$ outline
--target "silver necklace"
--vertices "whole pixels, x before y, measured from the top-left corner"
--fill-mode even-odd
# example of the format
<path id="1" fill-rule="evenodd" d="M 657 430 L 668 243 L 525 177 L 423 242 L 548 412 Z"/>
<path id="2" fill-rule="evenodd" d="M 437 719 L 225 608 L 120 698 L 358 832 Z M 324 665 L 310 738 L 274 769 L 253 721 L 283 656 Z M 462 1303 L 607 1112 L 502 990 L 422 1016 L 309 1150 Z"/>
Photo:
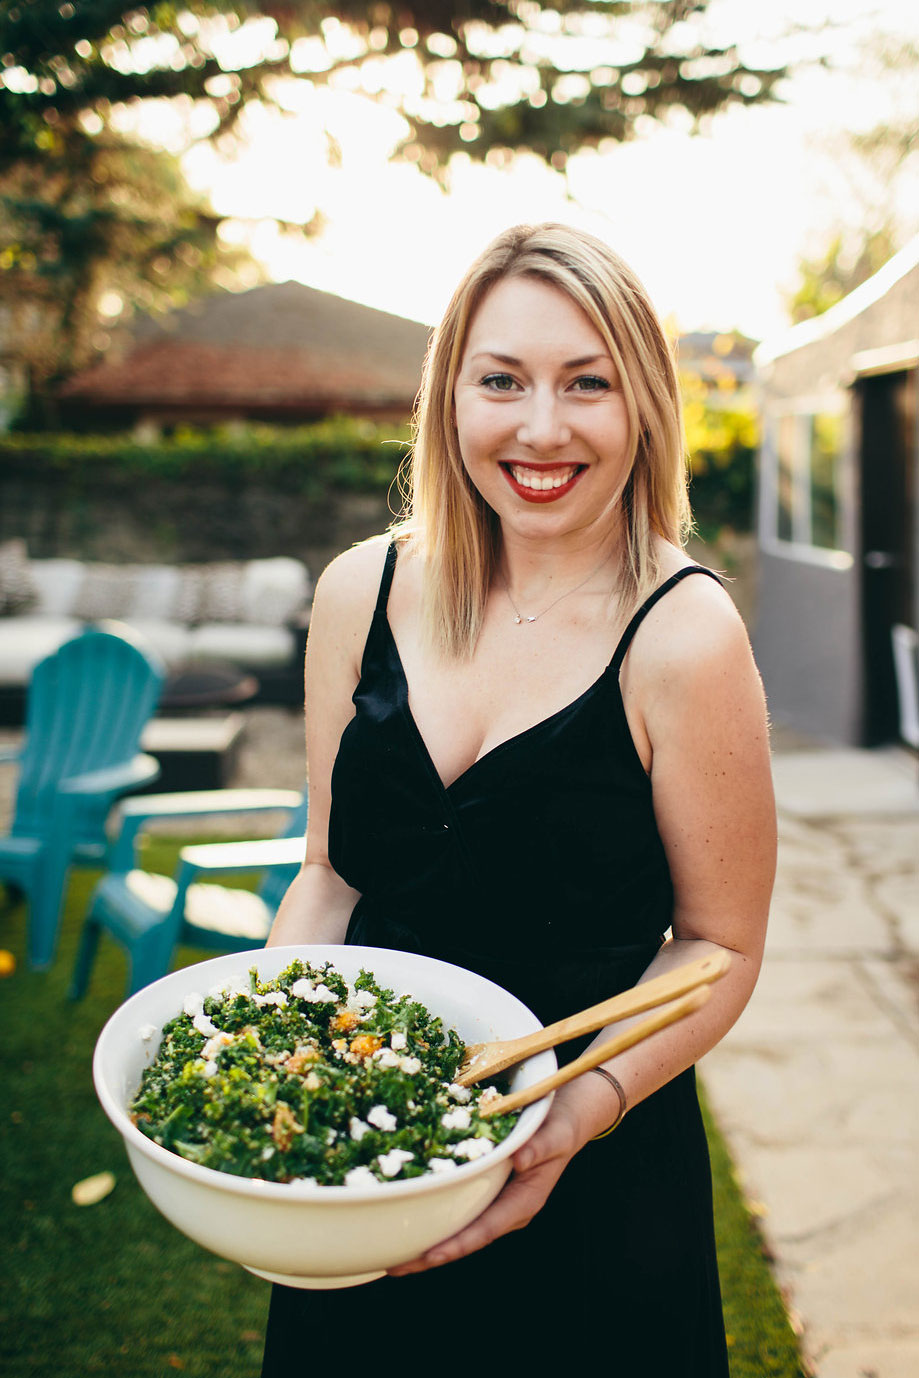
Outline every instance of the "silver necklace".
<path id="1" fill-rule="evenodd" d="M 556 598 L 535 615 L 530 616 L 521 614 L 512 597 L 509 586 L 505 577 L 501 576 L 504 589 L 515 615 L 515 624 L 533 623 L 566 598 L 573 595 L 583 587 L 608 563 L 611 556 L 607 555 L 601 563 L 593 570 L 578 584 Z"/>

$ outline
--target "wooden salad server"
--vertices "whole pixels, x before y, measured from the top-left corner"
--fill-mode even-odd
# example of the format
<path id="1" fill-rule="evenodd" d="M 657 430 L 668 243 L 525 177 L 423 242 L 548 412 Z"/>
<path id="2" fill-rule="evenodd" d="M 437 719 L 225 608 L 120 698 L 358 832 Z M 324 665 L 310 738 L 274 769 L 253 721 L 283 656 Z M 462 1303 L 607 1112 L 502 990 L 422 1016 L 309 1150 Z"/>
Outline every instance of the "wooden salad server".
<path id="1" fill-rule="evenodd" d="M 721 950 L 642 983 L 606 1000 L 530 1034 L 513 1039 L 468 1045 L 465 1058 L 455 1078 L 459 1085 L 468 1086 L 489 1078 L 529 1057 L 580 1036 L 595 1032 L 608 1024 L 649 1010 L 719 979 L 730 967 L 730 954 Z"/>
<path id="2" fill-rule="evenodd" d="M 477 1106 L 478 1112 L 483 1117 L 516 1111 L 540 1099 L 554 1090 L 629 1048 L 656 1032 L 700 1008 L 710 998 L 711 992 L 707 985 L 702 985 L 683 996 L 657 1009 L 645 1019 L 631 1026 L 612 1039 L 587 1051 L 581 1056 L 537 1083 L 506 1095 L 500 1095 Z"/>

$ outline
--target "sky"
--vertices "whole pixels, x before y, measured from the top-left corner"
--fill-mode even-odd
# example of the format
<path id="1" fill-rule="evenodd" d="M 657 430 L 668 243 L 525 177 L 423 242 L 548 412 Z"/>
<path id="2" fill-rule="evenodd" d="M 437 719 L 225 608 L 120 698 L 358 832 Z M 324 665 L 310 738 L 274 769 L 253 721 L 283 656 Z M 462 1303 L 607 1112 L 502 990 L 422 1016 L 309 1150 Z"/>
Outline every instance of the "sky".
<path id="1" fill-rule="evenodd" d="M 611 244 L 635 267 L 658 307 L 680 329 L 739 329 L 759 340 L 781 331 L 787 323 L 785 300 L 802 254 L 819 254 L 836 227 L 859 217 L 840 150 L 841 131 L 868 127 L 894 113 L 902 92 L 865 71 L 864 43 L 875 32 L 919 38 L 919 4 L 914 0 L 772 0 L 767 7 L 744 0 L 713 0 L 708 17 L 714 35 L 738 41 L 749 61 L 769 60 L 775 37 L 789 17 L 819 25 L 831 14 L 840 27 L 832 44 L 837 71 L 822 71 L 807 62 L 783 90 L 783 104 L 725 111 L 695 137 L 678 125 L 649 128 L 631 143 L 570 159 L 567 180 L 531 156 L 520 156 L 509 170 L 455 160 L 448 195 L 411 164 L 390 162 L 389 154 L 407 128 L 397 113 L 344 86 L 327 91 L 302 81 L 289 90 L 284 116 L 261 108 L 246 113 L 246 144 L 228 161 L 203 141 L 183 155 L 186 175 L 231 220 L 224 231 L 229 240 L 247 244 L 273 280 L 292 279 L 392 312 L 434 323 L 471 258 L 501 229 L 518 221 L 559 220 L 589 229 Z M 319 209 L 324 228 L 308 242 L 283 230 L 278 220 L 306 221 Z M 341 149 L 337 167 L 328 165 L 325 131 L 332 133 Z M 905 223 L 919 225 L 918 203 L 901 207 Z M 815 43 L 802 40 L 800 54 L 805 59 L 815 51 Z"/>

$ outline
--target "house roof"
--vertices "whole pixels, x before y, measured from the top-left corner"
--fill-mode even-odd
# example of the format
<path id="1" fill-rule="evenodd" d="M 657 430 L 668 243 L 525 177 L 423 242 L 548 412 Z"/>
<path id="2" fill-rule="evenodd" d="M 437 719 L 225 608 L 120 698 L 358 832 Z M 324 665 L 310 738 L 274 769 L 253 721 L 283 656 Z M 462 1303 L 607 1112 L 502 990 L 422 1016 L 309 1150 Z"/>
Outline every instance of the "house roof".
<path id="1" fill-rule="evenodd" d="M 132 329 L 127 349 L 73 376 L 61 388 L 60 397 L 92 406 L 163 407 L 190 406 L 330 410 L 382 406 L 410 408 L 419 386 L 429 327 L 291 281 L 263 286 L 239 293 L 217 292 L 161 320 L 145 318 Z"/>
<path id="2" fill-rule="evenodd" d="M 919 235 L 886 262 L 880 270 L 819 316 L 801 322 L 763 342 L 754 353 L 754 364 L 761 367 L 794 351 L 831 335 L 881 299 L 897 284 L 919 265 Z"/>

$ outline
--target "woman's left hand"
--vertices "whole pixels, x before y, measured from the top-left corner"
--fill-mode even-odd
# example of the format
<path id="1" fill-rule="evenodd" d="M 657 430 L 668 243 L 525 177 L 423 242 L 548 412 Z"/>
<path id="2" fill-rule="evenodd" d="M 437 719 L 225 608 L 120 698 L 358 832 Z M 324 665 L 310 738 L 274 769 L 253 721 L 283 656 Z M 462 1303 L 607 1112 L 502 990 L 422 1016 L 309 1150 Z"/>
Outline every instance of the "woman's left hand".
<path id="1" fill-rule="evenodd" d="M 468 1226 L 457 1234 L 439 1243 L 418 1258 L 388 1270 L 395 1277 L 423 1271 L 449 1263 L 483 1248 L 497 1238 L 527 1225 L 545 1204 L 566 1166 L 589 1137 L 583 1112 L 578 1113 L 578 1097 L 571 1094 L 573 1087 L 565 1086 L 556 1093 L 550 1112 L 542 1126 L 512 1159 L 513 1172 L 505 1186 L 493 1203 Z"/>

